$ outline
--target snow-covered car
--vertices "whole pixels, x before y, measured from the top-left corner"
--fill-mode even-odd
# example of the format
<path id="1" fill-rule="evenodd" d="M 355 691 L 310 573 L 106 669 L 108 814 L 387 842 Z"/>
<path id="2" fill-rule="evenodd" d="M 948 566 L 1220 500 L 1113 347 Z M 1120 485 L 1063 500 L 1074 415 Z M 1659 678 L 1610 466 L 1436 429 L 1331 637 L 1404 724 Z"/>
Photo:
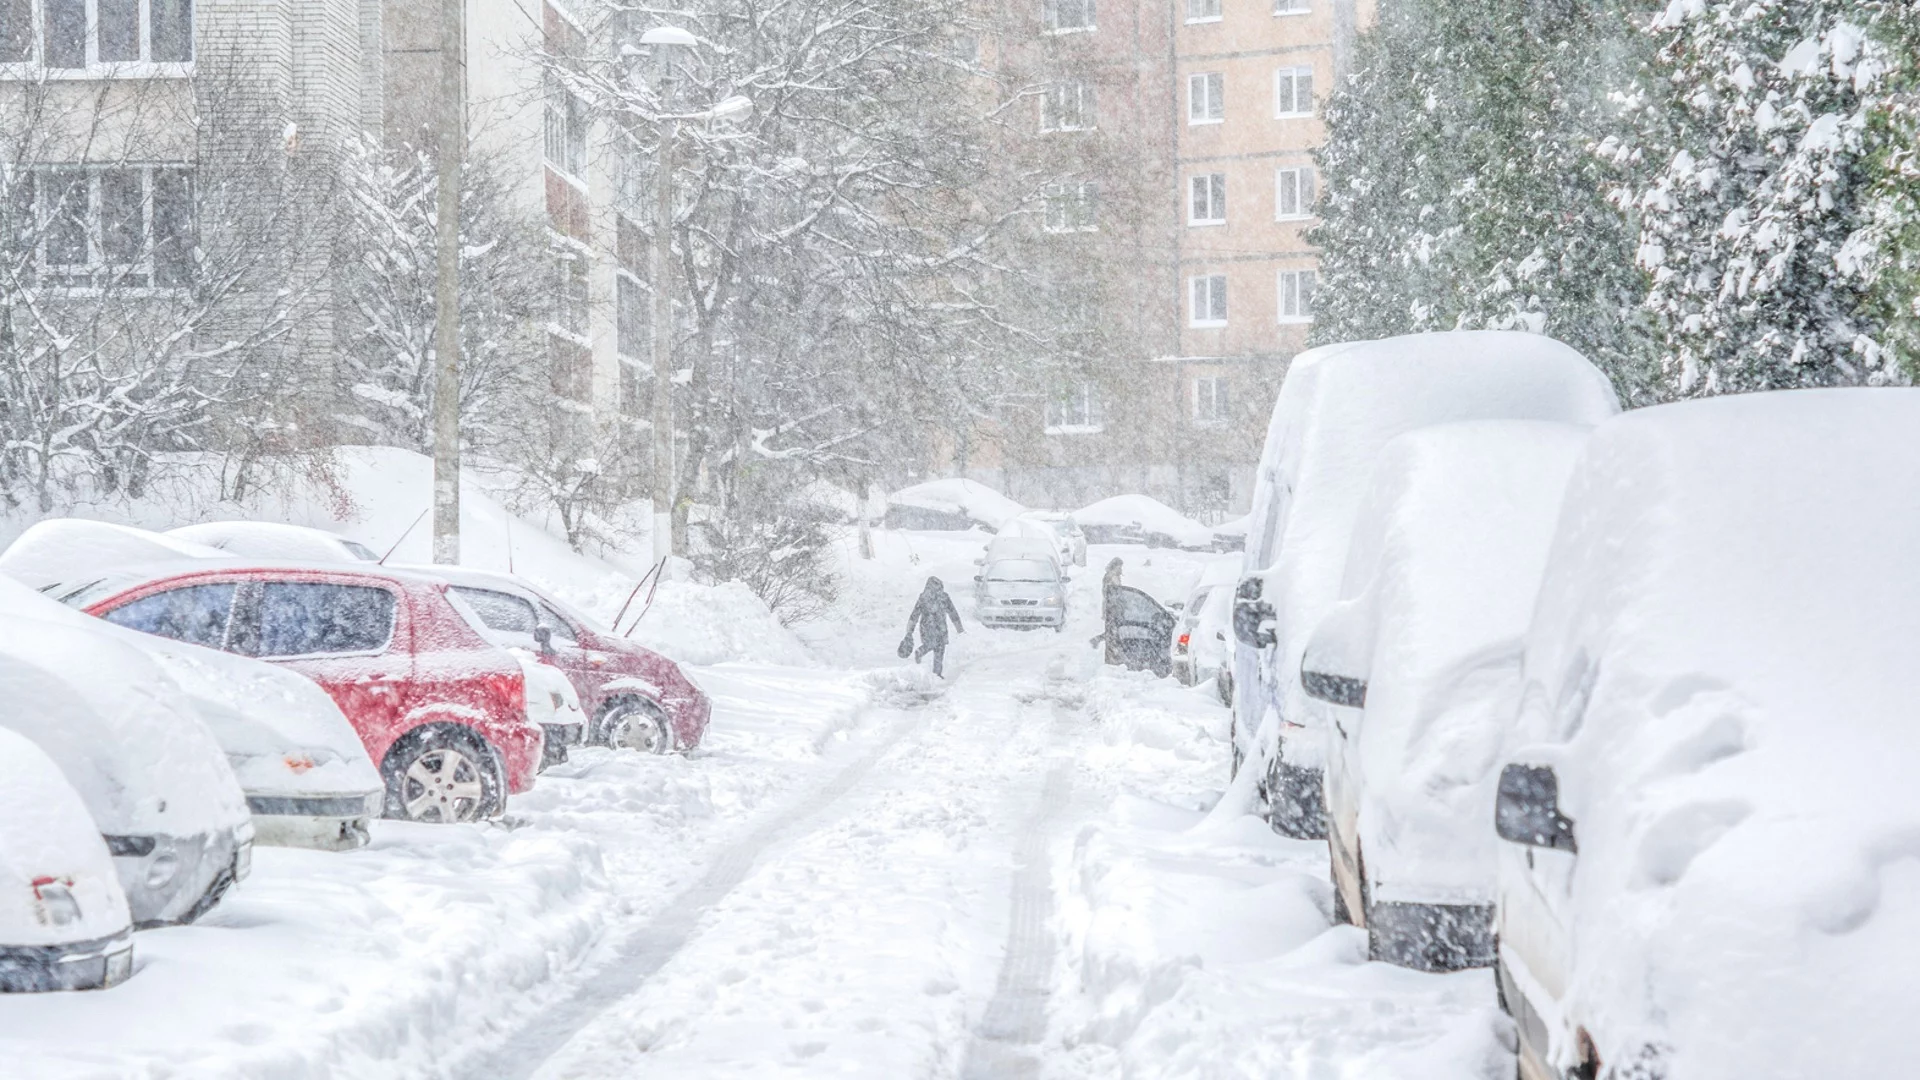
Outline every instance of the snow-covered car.
<path id="1" fill-rule="evenodd" d="M 1147 495 L 1128 494 L 1103 499 L 1074 512 L 1072 517 L 1080 526 L 1089 542 L 1096 544 L 1142 544 L 1152 547 L 1205 551 L 1213 548 L 1213 531 Z"/>
<path id="2" fill-rule="evenodd" d="M 232 561 L 233 555 L 197 542 L 139 528 L 77 518 L 58 518 L 39 521 L 22 532 L 0 555 L 0 570 L 36 588 L 115 566 L 155 564 L 176 560 Z"/>
<path id="3" fill-rule="evenodd" d="M 542 761 L 544 733 L 536 720 L 552 711 L 530 697 L 528 680 L 520 659 L 475 632 L 447 597 L 447 581 L 366 564 L 277 564 L 234 561 L 215 565 L 175 562 L 153 567 L 125 567 L 47 588 L 55 599 L 128 628 L 268 662 L 317 682 L 340 707 L 384 779 L 386 816 L 433 822 L 477 820 L 503 811 L 508 795 L 530 790 Z"/>
<path id="4" fill-rule="evenodd" d="M 976 528 L 996 533 L 1005 522 L 1023 513 L 1026 508 L 999 492 L 975 481 L 962 478 L 950 478 L 930 481 L 904 488 L 888 496 L 884 526 L 893 529 L 940 531 L 965 531 Z"/>
<path id="5" fill-rule="evenodd" d="M 982 625 L 1023 629 L 1046 626 L 1062 631 L 1066 621 L 1068 576 L 1059 564 L 1056 544 L 1048 540 L 1003 536 L 990 543 L 979 563 L 980 573 L 975 576 L 975 617 Z"/>
<path id="6" fill-rule="evenodd" d="M 1182 607 L 1172 649 L 1173 675 L 1187 686 L 1213 681 L 1224 701 L 1230 699 L 1230 668 L 1231 646 L 1229 637 L 1233 590 L 1237 582 L 1239 566 L 1232 561 L 1222 560 L 1208 564 Z"/>
<path id="7" fill-rule="evenodd" d="M 199 524 L 170 529 L 164 535 L 250 559 L 276 561 L 319 562 L 380 562 L 380 555 L 362 543 L 326 530 L 273 522 L 249 521 L 225 521 Z"/>
<path id="8" fill-rule="evenodd" d="M 272 665 L 94 619 L 0 575 L 0 617 L 62 622 L 119 640 L 152 658 L 184 695 L 224 753 L 246 797 L 258 844 L 344 850 L 366 844 L 369 821 L 381 813 L 384 785 L 355 732 L 333 700 L 312 681 Z"/>
<path id="9" fill-rule="evenodd" d="M 1340 916 L 1368 931 L 1370 957 L 1426 971 L 1456 970 L 1493 964 L 1492 908 L 1496 870 L 1492 819 L 1497 760 L 1517 704 L 1522 647 L 1568 477 L 1589 428 L 1527 421 L 1483 421 L 1427 427 L 1399 437 L 1382 450 L 1352 535 L 1339 598 L 1305 647 L 1300 678 L 1331 738 L 1325 782 L 1330 860 Z"/>
<path id="10" fill-rule="evenodd" d="M 1222 552 L 1244 551 L 1250 526 L 1250 516 L 1243 515 L 1213 527 L 1213 549 Z"/>
<path id="11" fill-rule="evenodd" d="M 1327 735 L 1313 723 L 1298 678 L 1306 638 L 1337 598 L 1351 530 L 1376 455 L 1394 437 L 1431 424 L 1482 419 L 1546 420 L 1590 426 L 1619 412 L 1618 398 L 1606 377 L 1576 351 L 1549 338 L 1525 332 L 1463 331 L 1325 346 L 1293 358 L 1273 412 L 1255 483 L 1252 518 L 1234 612 L 1233 768 L 1251 759 L 1274 827 L 1297 838 L 1325 838 L 1322 785 Z"/>
<path id="12" fill-rule="evenodd" d="M 152 657 L 97 630 L 32 618 L 0 619 L 0 724 L 34 742 L 57 764 L 82 799 L 109 848 L 136 927 L 191 922 L 210 908 L 250 870 L 254 831 L 243 794 L 222 750 L 196 716 L 190 702 Z"/>
<path id="13" fill-rule="evenodd" d="M 1528 636 L 1515 739 L 1497 788 L 1499 985 L 1520 1037 L 1520 1069 L 1526 1078 L 1661 1077 L 1714 1080 L 1884 1076 L 1904 1072 L 1913 1052 L 1912 1003 L 1920 998 L 1920 788 L 1917 784 L 1920 614 L 1920 390 L 1853 389 L 1736 395 L 1634 411 L 1596 429 L 1570 481 Z"/>
<path id="14" fill-rule="evenodd" d="M 699 746 L 711 717 L 711 701 L 673 660 L 615 634 L 605 626 L 522 577 L 458 567 L 436 566 L 422 569 L 451 583 L 451 595 L 483 635 L 505 646 L 534 652 L 569 678 L 587 721 L 586 741 L 656 753 L 691 750 Z"/>
<path id="15" fill-rule="evenodd" d="M 0 727 L 0 993 L 102 989 L 124 981 L 131 974 L 133 949 L 131 915 L 111 854 L 83 800 L 47 754 L 27 738 Z"/>
<path id="16" fill-rule="evenodd" d="M 1029 510 L 1016 519 L 1021 522 L 1036 522 L 1049 528 L 1060 546 L 1062 566 L 1085 566 L 1087 561 L 1088 538 L 1071 513 L 1059 511 Z"/>

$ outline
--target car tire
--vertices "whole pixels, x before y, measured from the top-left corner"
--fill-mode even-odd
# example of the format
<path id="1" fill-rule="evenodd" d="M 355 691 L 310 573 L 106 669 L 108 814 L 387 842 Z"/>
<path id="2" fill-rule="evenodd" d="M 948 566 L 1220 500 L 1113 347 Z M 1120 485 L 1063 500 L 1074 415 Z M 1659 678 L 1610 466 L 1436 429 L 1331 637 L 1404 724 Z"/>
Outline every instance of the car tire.
<path id="1" fill-rule="evenodd" d="M 427 823 L 477 822 L 496 815 L 504 806 L 505 783 L 497 755 L 476 733 L 450 725 L 415 729 L 396 743 L 385 756 L 380 769 L 386 784 L 385 817 Z"/>
<path id="2" fill-rule="evenodd" d="M 629 749 L 652 755 L 664 755 L 675 749 L 672 729 L 663 710 L 653 702 L 640 698 L 623 698 L 605 707 L 595 726 L 595 742 L 616 749 Z"/>

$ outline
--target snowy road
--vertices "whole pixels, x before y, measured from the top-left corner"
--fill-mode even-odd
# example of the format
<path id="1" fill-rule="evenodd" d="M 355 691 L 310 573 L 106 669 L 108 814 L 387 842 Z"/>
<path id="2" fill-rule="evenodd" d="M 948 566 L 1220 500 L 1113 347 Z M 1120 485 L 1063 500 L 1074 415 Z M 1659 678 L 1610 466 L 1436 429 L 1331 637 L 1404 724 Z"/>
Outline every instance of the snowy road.
<path id="1" fill-rule="evenodd" d="M 820 667 L 727 663 L 695 671 L 717 705 L 707 745 L 685 759 L 590 750 L 542 778 L 497 826 L 427 828 L 380 823 L 373 848 L 343 856 L 264 850 L 253 878 L 199 926 L 142 934 L 137 977 L 108 993 L 0 1001 L 0 1056 L 23 1076 L 552 1080 L 717 1076 L 1022 1078 L 1265 1077 L 1510 1077 L 1509 1035 L 1484 972 L 1437 978 L 1365 963 L 1362 935 L 1330 926 L 1325 846 L 1285 841 L 1245 814 L 1212 813 L 1225 785 L 1227 713 L 1208 692 L 1100 666 L 1095 649 L 1097 568 L 1077 574 L 1074 620 L 1065 634 L 971 631 L 955 641 L 946 683 L 893 658 L 900 620 L 925 573 L 967 581 L 977 543 L 888 535 L 877 569 L 855 565 L 837 617 L 809 632 Z M 1182 595 L 1206 557 L 1127 549 L 1128 579 L 1168 598 Z"/>

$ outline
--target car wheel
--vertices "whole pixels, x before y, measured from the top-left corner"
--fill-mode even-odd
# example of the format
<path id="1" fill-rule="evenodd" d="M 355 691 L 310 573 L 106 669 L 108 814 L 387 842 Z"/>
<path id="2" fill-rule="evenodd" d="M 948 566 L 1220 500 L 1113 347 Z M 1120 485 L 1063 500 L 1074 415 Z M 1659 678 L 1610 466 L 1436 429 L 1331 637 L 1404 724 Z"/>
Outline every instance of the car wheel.
<path id="1" fill-rule="evenodd" d="M 606 710 L 599 724 L 598 742 L 617 749 L 629 749 L 648 754 L 661 755 L 673 751 L 673 735 L 664 713 L 652 702 L 641 699 L 627 699 L 617 703 Z"/>
<path id="2" fill-rule="evenodd" d="M 431 823 L 471 822 L 488 818 L 500 810 L 504 785 L 493 752 L 476 736 L 465 732 L 434 727 L 407 736 L 387 754 L 381 766 L 387 789 L 385 817 Z"/>

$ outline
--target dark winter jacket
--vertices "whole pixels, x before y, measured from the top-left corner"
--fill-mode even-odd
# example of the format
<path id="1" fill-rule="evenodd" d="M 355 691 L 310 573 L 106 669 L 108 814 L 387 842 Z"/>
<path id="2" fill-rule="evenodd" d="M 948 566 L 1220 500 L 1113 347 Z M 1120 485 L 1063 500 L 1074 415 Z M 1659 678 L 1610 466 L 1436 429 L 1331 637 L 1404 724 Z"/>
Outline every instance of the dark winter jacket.
<path id="1" fill-rule="evenodd" d="M 944 644 L 948 639 L 946 620 L 950 619 L 957 630 L 963 630 L 958 612 L 938 577 L 929 577 L 910 616 L 908 631 L 909 638 L 918 629 L 923 644 Z"/>

